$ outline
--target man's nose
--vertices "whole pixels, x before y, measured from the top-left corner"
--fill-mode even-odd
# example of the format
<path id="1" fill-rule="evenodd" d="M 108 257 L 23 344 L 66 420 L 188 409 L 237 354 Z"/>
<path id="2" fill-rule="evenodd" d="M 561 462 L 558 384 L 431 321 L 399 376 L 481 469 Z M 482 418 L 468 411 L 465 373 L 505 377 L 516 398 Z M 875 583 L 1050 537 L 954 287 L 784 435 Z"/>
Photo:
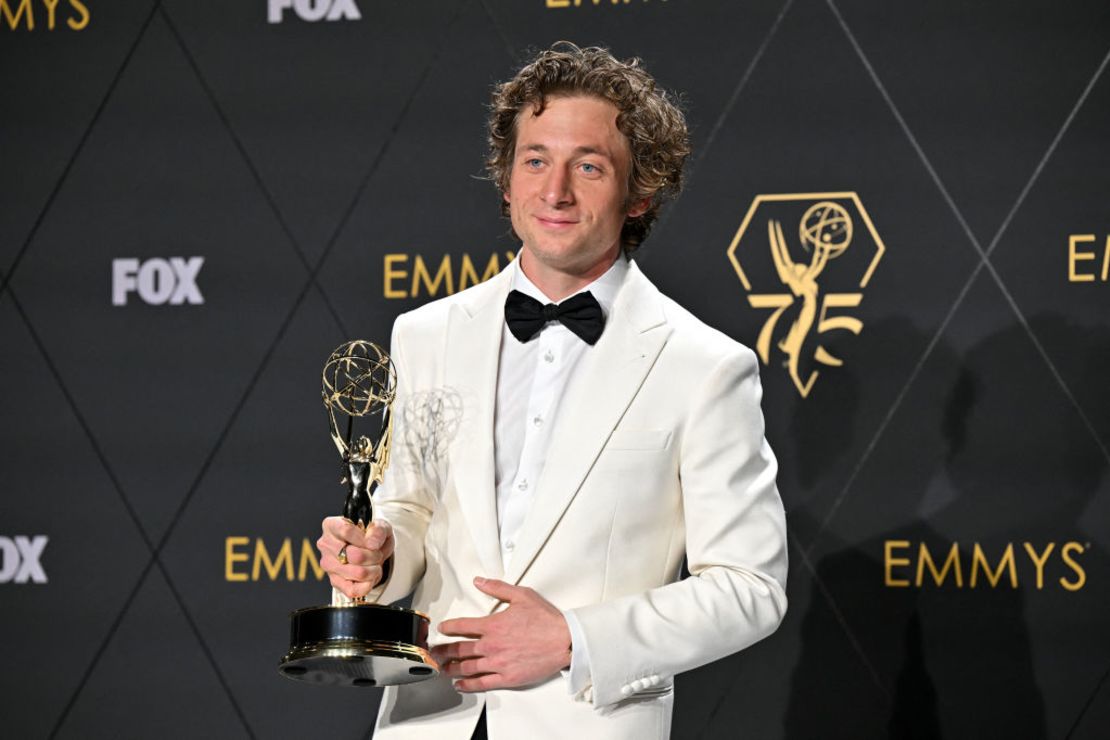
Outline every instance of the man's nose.
<path id="1" fill-rule="evenodd" d="M 565 205 L 573 202 L 573 197 L 570 174 L 566 168 L 554 167 L 549 170 L 547 179 L 544 184 L 544 191 L 543 195 L 545 203 L 550 206 Z"/>

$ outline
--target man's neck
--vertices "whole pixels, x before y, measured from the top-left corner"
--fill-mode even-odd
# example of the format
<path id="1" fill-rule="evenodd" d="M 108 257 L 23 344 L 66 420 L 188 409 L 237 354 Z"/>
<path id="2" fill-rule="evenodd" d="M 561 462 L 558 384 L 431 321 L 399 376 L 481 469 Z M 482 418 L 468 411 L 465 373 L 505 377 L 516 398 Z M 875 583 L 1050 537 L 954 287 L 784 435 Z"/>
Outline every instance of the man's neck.
<path id="1" fill-rule="evenodd" d="M 544 264 L 530 255 L 525 248 L 521 250 L 520 267 L 524 274 L 550 301 L 557 303 L 588 286 L 607 272 L 621 253 L 619 247 L 615 253 L 582 271 L 563 271 Z"/>

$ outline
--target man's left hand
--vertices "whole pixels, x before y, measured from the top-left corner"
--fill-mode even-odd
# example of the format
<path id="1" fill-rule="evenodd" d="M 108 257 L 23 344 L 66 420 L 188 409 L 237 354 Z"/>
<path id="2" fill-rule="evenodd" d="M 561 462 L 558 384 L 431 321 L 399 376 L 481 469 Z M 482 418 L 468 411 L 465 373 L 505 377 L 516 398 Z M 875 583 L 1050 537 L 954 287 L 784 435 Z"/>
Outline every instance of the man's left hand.
<path id="1" fill-rule="evenodd" d="M 564 617 L 557 608 L 530 588 L 514 586 L 499 580 L 476 578 L 474 584 L 482 592 L 509 604 L 507 609 L 482 618 L 461 618 L 446 620 L 440 624 L 439 631 L 444 635 L 472 638 L 434 647 L 431 653 L 446 675 L 458 679 L 455 683 L 456 690 L 470 692 L 520 687 L 537 683 L 551 677 L 570 664 L 570 633 Z"/>

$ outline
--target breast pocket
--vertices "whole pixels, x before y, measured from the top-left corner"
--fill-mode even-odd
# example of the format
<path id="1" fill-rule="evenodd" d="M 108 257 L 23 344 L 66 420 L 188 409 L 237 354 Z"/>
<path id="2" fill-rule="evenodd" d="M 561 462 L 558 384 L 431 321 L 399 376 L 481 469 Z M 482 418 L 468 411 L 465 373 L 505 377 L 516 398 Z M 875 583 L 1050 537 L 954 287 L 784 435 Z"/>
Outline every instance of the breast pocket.
<path id="1" fill-rule="evenodd" d="M 590 481 L 614 492 L 622 492 L 631 496 L 652 496 L 665 481 L 672 480 L 677 474 L 673 446 L 673 438 L 671 430 L 617 429 L 611 435 L 594 465 Z"/>

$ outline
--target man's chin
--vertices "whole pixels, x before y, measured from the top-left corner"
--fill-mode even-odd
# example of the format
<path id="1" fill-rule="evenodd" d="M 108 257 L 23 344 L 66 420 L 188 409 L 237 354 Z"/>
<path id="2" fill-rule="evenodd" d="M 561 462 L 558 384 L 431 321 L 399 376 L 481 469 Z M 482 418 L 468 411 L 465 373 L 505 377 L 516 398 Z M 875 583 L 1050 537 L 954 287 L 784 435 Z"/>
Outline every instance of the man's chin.
<path id="1" fill-rule="evenodd" d="M 524 258 L 526 264 L 530 261 L 541 263 L 545 268 L 571 275 L 587 275 L 603 267 L 607 270 L 620 252 L 619 248 L 602 253 L 593 252 L 583 253 L 581 249 L 571 245 L 546 242 L 530 246 L 525 244 L 523 248 L 528 256 Z"/>

